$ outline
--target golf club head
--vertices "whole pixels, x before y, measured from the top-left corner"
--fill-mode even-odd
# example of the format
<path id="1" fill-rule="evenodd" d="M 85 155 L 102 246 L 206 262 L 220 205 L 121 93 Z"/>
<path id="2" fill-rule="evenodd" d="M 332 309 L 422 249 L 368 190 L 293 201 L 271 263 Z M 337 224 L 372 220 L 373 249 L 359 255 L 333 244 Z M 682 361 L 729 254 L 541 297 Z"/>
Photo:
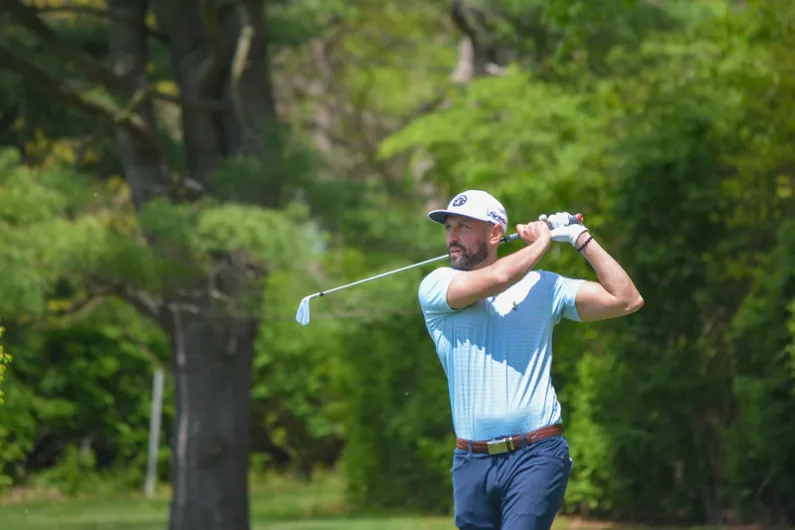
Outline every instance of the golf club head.
<path id="1" fill-rule="evenodd" d="M 303 298 L 299 305 L 296 315 L 296 319 L 299 324 L 306 326 L 310 321 L 310 301 L 311 295 Z"/>

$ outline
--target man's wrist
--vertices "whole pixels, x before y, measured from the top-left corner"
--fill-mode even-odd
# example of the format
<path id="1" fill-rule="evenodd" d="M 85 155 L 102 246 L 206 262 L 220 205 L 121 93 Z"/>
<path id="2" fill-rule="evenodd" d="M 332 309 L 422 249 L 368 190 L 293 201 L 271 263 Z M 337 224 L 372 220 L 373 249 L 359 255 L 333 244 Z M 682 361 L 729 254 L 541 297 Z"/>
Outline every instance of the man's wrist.
<path id="1" fill-rule="evenodd" d="M 543 252 L 546 252 L 551 246 L 552 239 L 549 235 L 545 235 L 540 237 L 539 238 L 536 242 L 540 245 L 543 250 Z"/>
<path id="2" fill-rule="evenodd" d="M 592 237 L 588 230 L 584 230 L 577 238 L 574 244 L 575 249 L 579 251 L 583 249 L 583 247 Z"/>

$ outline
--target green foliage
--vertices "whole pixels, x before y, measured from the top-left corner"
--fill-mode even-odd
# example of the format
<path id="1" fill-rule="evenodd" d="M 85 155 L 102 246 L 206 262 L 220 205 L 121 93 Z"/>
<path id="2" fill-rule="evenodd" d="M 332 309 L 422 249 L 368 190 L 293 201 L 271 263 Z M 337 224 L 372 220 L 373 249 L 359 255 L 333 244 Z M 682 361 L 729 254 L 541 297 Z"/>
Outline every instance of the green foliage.
<path id="1" fill-rule="evenodd" d="M 45 301 L 58 281 L 96 279 L 110 283 L 120 282 L 158 292 L 192 280 L 205 272 L 217 252 L 232 251 L 244 253 L 254 266 L 281 269 L 305 262 L 312 253 L 314 235 L 309 231 L 306 209 L 294 203 L 283 210 L 267 210 L 240 204 L 209 202 L 176 205 L 164 200 L 154 201 L 139 214 L 140 229 L 156 235 L 162 244 L 156 248 L 141 244 L 140 234 L 124 216 L 131 212 L 110 210 L 115 199 L 108 191 L 94 186 L 86 176 L 58 166 L 43 170 L 24 168 L 15 150 L 3 150 L 0 159 L 0 188 L 7 199 L 0 205 L 0 221 L 3 227 L 0 243 L 6 250 L 0 257 L 5 273 L 0 285 L 1 305 L 6 314 L 43 314 L 46 309 Z"/>
<path id="2" fill-rule="evenodd" d="M 310 39 L 323 36 L 333 28 L 334 23 L 338 24 L 347 21 L 355 16 L 357 12 L 356 3 L 345 0 L 313 0 L 297 2 L 290 0 L 277 0 L 268 4 L 268 22 L 269 34 L 274 44 L 285 46 L 298 46 L 304 44 Z"/>
<path id="3" fill-rule="evenodd" d="M 136 486 L 142 484 L 148 434 L 152 368 L 167 362 L 168 343 L 161 331 L 131 308 L 119 302 L 109 301 L 99 306 L 84 319 L 53 324 L 44 328 L 40 325 L 15 326 L 9 341 L 22 355 L 18 355 L 6 381 L 7 402 L 0 412 L 0 475 L 5 485 L 29 481 L 29 474 L 47 468 L 62 457 L 75 464 L 60 452 L 68 445 L 82 447 L 80 454 L 93 453 L 91 470 L 124 471 L 124 476 Z M 59 479 L 65 480 L 63 487 L 69 490 L 74 470 L 71 464 L 49 476 L 49 484 L 60 488 Z M 170 390 L 165 395 L 163 438 L 167 439 L 173 408 Z M 167 476 L 168 463 L 166 453 L 160 470 Z"/>
<path id="4" fill-rule="evenodd" d="M 408 0 L 398 3 L 368 0 L 359 3 L 357 15 L 344 29 L 340 46 L 346 57 L 334 59 L 341 62 L 338 79 L 347 89 L 347 99 L 360 110 L 375 113 L 385 128 L 391 128 L 409 118 L 416 109 L 436 97 L 448 87 L 450 73 L 456 60 L 456 36 L 451 34 L 444 12 L 439 9 L 445 3 L 440 1 Z M 357 126 L 355 120 L 349 125 L 351 137 L 362 139 L 365 152 L 371 148 L 366 132 Z"/>
<path id="5" fill-rule="evenodd" d="M 43 483 L 73 494 L 102 485 L 111 471 L 125 484 L 141 484 L 152 365 L 166 362 L 168 346 L 156 326 L 117 301 L 97 298 L 110 285 L 160 295 L 229 268 L 267 276 L 266 280 L 226 290 L 257 302 L 251 310 L 261 317 L 252 391 L 255 461 L 285 466 L 306 477 L 318 466 L 342 465 L 351 502 L 363 507 L 450 512 L 451 423 L 445 377 L 420 317 L 415 291 L 424 271 L 410 271 L 312 301 L 312 324 L 300 329 L 293 319 L 302 296 L 444 253 L 444 232 L 424 217 L 427 206 L 466 188 L 486 188 L 505 201 L 513 225 L 556 210 L 583 211 L 587 225 L 630 273 L 647 300 L 642 311 L 625 319 L 591 324 L 564 322 L 555 330 L 553 376 L 575 462 L 564 511 L 632 519 L 709 522 L 794 520 L 792 410 L 795 405 L 795 245 L 793 234 L 795 60 L 791 2 L 676 2 L 507 0 L 466 2 L 482 13 L 482 36 L 510 65 L 506 73 L 453 87 L 449 77 L 456 64 L 460 34 L 449 19 L 449 2 L 339 2 L 269 3 L 268 25 L 276 52 L 274 80 L 284 124 L 274 124 L 259 156 L 228 160 L 206 183 L 216 200 L 179 204 L 156 200 L 135 216 L 119 178 L 112 140 L 80 113 L 42 97 L 33 86 L 0 70 L 0 144 L 15 147 L 0 154 L 0 313 L 13 317 L 8 342 L 16 358 L 3 383 L 7 400 L 0 412 L 0 486 Z M 1 38 L 27 45 L 25 57 L 68 79 L 76 79 L 73 67 L 55 59 L 29 34 L 14 27 Z M 570 249 L 555 245 L 541 267 L 595 280 L 589 265 Z M 105 52 L 96 25 L 58 25 L 68 38 L 101 59 Z M 169 87 L 164 48 L 152 39 L 154 76 Z M 165 149 L 174 166 L 180 165 L 179 144 L 171 139 Z M 309 139 L 325 134 L 331 145 L 312 152 Z M 157 245 L 142 244 L 144 231 L 156 236 Z M 80 306 L 101 301 L 84 319 Z M 312 131 L 287 132 L 310 122 Z M 166 478 L 168 448 L 160 456 Z M 168 388 L 166 420 L 173 414 Z"/>
<path id="6" fill-rule="evenodd" d="M 54 491 L 63 496 L 70 497 L 93 497 L 127 493 L 132 490 L 138 490 L 143 482 L 143 471 L 138 464 L 133 467 L 120 466 L 113 468 L 103 468 L 99 466 L 96 451 L 89 446 L 78 446 L 74 444 L 68 444 L 60 453 L 53 465 L 42 470 L 36 475 L 30 479 L 27 485 L 34 491 Z"/>
<path id="7" fill-rule="evenodd" d="M 316 255 L 320 239 L 308 221 L 306 208 L 294 203 L 281 210 L 268 210 L 237 203 L 200 202 L 192 205 L 153 201 L 140 215 L 135 226 L 129 210 L 112 206 L 120 197 L 112 189 L 92 183 L 87 177 L 56 165 L 46 169 L 25 168 L 14 150 L 5 150 L 1 159 L 0 190 L 8 199 L 0 205 L 4 275 L 0 283 L 3 313 L 29 316 L 18 322 L 15 348 L 27 352 L 6 384 L 9 400 L 0 436 L 3 453 L 0 470 L 5 486 L 24 480 L 28 469 L 47 468 L 70 441 L 80 446 L 88 438 L 91 451 L 97 451 L 97 466 L 104 468 L 122 466 L 129 481 L 141 482 L 145 456 L 148 396 L 140 390 L 150 388 L 150 363 L 165 361 L 166 343 L 158 337 L 159 355 L 141 355 L 154 349 L 145 336 L 158 333 L 153 323 L 131 325 L 141 320 L 127 306 L 106 305 L 95 293 L 118 284 L 143 290 L 155 296 L 195 280 L 219 264 L 214 259 L 220 253 L 229 252 L 234 261 L 219 266 L 250 268 L 255 274 L 263 271 L 305 270 Z M 41 480 L 61 484 L 67 493 L 80 484 L 72 482 L 82 468 L 66 456 L 65 463 Z M 263 286 L 242 284 L 234 293 L 243 304 Z M 154 234 L 160 243 L 155 247 L 141 244 L 140 230 Z M 108 411 L 121 412 L 122 399 L 137 410 L 125 410 L 124 419 L 108 416 Z M 97 304 L 86 320 L 79 317 L 80 306 Z M 130 389 L 117 379 L 122 373 L 134 378 Z M 37 463 L 26 461 L 35 454 L 45 454 Z M 29 334 L 38 329 L 39 337 L 31 343 Z M 82 379 L 67 378 L 66 373 L 80 373 Z M 106 426 L 101 435 L 92 430 L 98 425 Z M 52 326 L 39 329 L 53 315 Z M 259 306 L 246 308 L 259 313 Z"/>
<path id="8" fill-rule="evenodd" d="M 735 33 L 719 2 L 688 13 L 681 4 L 671 8 L 671 15 L 685 22 L 679 33 L 661 33 L 635 49 L 616 48 L 608 57 L 611 79 L 586 87 L 591 75 L 563 87 L 514 69 L 506 77 L 478 80 L 452 96 L 446 108 L 414 122 L 381 145 L 385 158 L 408 151 L 436 161 L 430 179 L 448 196 L 466 187 L 485 187 L 507 198 L 508 210 L 528 218 L 542 211 L 584 206 L 587 224 L 599 233 L 620 238 L 619 257 L 646 296 L 647 306 L 628 323 L 612 322 L 590 327 L 568 326 L 558 334 L 556 383 L 569 407 L 575 471 L 567 498 L 567 510 L 579 509 L 621 517 L 717 520 L 726 505 L 741 508 L 727 491 L 749 491 L 780 518 L 787 487 L 768 485 L 788 469 L 789 461 L 778 449 L 755 460 L 756 469 L 773 470 L 752 478 L 736 464 L 745 461 L 749 442 L 741 434 L 763 399 L 772 400 L 769 420 L 788 425 L 781 415 L 791 403 L 773 396 L 787 395 L 792 372 L 775 363 L 776 376 L 758 376 L 754 387 L 732 373 L 747 351 L 773 352 L 769 344 L 737 350 L 727 338 L 731 318 L 746 295 L 748 279 L 767 270 L 760 259 L 772 249 L 775 221 L 790 201 L 787 177 L 771 178 L 788 156 L 769 136 L 786 131 L 786 121 L 771 134 L 771 117 L 759 121 L 756 101 L 737 84 L 763 87 L 774 71 L 765 51 L 752 48 Z M 551 256 L 550 267 L 574 274 L 588 274 L 561 256 Z M 759 320 L 783 330 L 785 309 L 773 309 Z M 739 441 L 723 442 L 725 432 L 735 432 Z M 783 189 L 773 201 L 761 191 Z M 786 290 L 774 308 L 787 307 Z M 581 75 L 574 65 L 566 75 Z M 762 491 L 748 486 L 768 484 Z M 743 516 L 758 517 L 758 509 Z M 572 352 L 584 354 L 578 362 Z"/>
<path id="9" fill-rule="evenodd" d="M 225 204 L 204 210 L 197 221 L 196 230 L 199 249 L 206 253 L 247 250 L 259 262 L 273 269 L 293 268 L 311 257 L 313 248 L 312 242 L 313 234 L 308 228 L 305 208 L 294 205 L 284 210 L 268 210 L 231 204 Z"/>
<path id="10" fill-rule="evenodd" d="M 725 235 L 714 219 L 720 216 L 720 166 L 716 158 L 722 140 L 705 116 L 708 108 L 685 105 L 675 109 L 668 105 L 659 119 L 648 111 L 644 121 L 645 135 L 636 130 L 620 147 L 627 154 L 616 192 L 614 219 L 620 219 L 622 243 L 634 251 L 621 251 L 619 260 L 628 268 L 641 293 L 648 293 L 645 307 L 612 340 L 606 360 L 592 364 L 587 374 L 595 379 L 581 384 L 593 393 L 580 397 L 580 404 L 593 409 L 593 417 L 582 417 L 591 430 L 607 441 L 594 445 L 576 432 L 579 458 L 585 474 L 602 479 L 587 486 L 606 510 L 613 516 L 655 518 L 678 512 L 683 517 L 708 517 L 699 511 L 714 501 L 708 488 L 710 474 L 723 464 L 710 460 L 708 453 L 721 450 L 720 434 L 729 419 L 723 414 L 731 399 L 720 328 L 706 335 L 703 330 L 717 325 L 712 316 L 722 310 L 733 311 L 731 292 L 725 284 L 719 292 L 708 290 L 710 269 L 705 261 Z M 692 301 L 683 305 L 681 290 L 691 293 Z M 669 429 L 671 425 L 687 425 L 689 431 Z M 699 483 L 707 495 L 686 486 Z M 644 467 L 643 477 L 630 470 Z M 661 489 L 673 492 L 660 497 Z"/>
<path id="11" fill-rule="evenodd" d="M 273 118 L 264 118 L 261 128 L 264 132 L 259 140 L 261 146 L 254 155 L 227 159 L 208 176 L 208 186 L 214 199 L 220 203 L 232 202 L 238 204 L 275 207 L 289 206 L 293 201 L 312 180 L 315 173 L 319 168 L 319 164 L 314 153 L 306 146 L 288 126 Z"/>
<path id="12" fill-rule="evenodd" d="M 81 449 L 73 445 L 69 445 L 65 448 L 57 462 L 53 467 L 45 470 L 36 477 L 37 486 L 48 488 L 55 488 L 65 495 L 71 496 L 94 489 L 99 481 L 96 470 L 96 458 L 94 452 L 89 448 Z"/>
<path id="13" fill-rule="evenodd" d="M 272 273 L 267 281 L 263 303 L 264 310 L 255 355 L 252 394 L 258 448 L 264 451 L 267 446 L 270 454 L 276 453 L 287 461 L 291 470 L 303 476 L 309 476 L 315 467 L 334 465 L 342 439 L 339 397 L 332 392 L 331 381 L 345 346 L 341 343 L 339 334 L 344 324 L 323 317 L 323 311 L 313 311 L 312 324 L 300 333 L 295 332 L 295 314 L 299 300 L 311 279 L 298 271 Z"/>
<path id="14" fill-rule="evenodd" d="M 0 99 L 3 103 L 0 109 L 0 146 L 15 146 L 22 152 L 27 163 L 38 166 L 47 166 L 53 163 L 71 165 L 103 177 L 120 171 L 121 165 L 116 156 L 116 144 L 110 128 L 75 108 L 52 98 L 37 83 L 2 69 L 0 73 Z M 79 79 L 73 64 L 58 57 L 29 32 L 5 21 L 0 39 L 1 44 L 20 53 L 22 58 L 55 75 L 57 79 Z M 64 43 L 102 61 L 107 50 L 107 29 L 102 27 L 103 18 L 89 15 L 81 18 L 80 23 L 73 23 L 66 17 L 50 17 L 46 22 L 64 38 Z M 74 87 L 85 87 L 85 82 L 81 80 L 70 85 Z"/>
<path id="15" fill-rule="evenodd" d="M 3 405 L 4 401 L 4 395 L 2 391 L 2 384 L 5 374 L 7 367 L 11 362 L 13 358 L 10 354 L 5 352 L 2 344 L 0 344 L 0 405 Z M 0 336 L 1 338 L 4 331 L 4 328 L 0 325 Z"/>
<path id="16" fill-rule="evenodd" d="M 795 494 L 790 478 L 795 472 L 795 445 L 789 435 L 791 428 L 791 412 L 795 404 L 795 349 L 795 328 L 791 325 L 795 320 L 795 238 L 793 234 L 794 222 L 788 221 L 783 223 L 777 233 L 777 244 L 766 263 L 755 272 L 754 284 L 733 319 L 731 335 L 732 352 L 737 361 L 737 373 L 732 377 L 738 410 L 737 417 L 728 434 L 729 454 L 727 477 L 732 493 L 732 500 L 747 517 L 762 517 L 772 520 L 781 520 L 792 516 L 792 507 L 788 502 Z M 769 443 L 768 439 L 775 439 L 777 443 Z"/>
<path id="17" fill-rule="evenodd" d="M 587 215 L 590 202 L 602 181 L 595 155 L 601 152 L 605 139 L 600 134 L 608 115 L 584 95 L 534 79 L 534 75 L 514 69 L 506 77 L 481 79 L 468 85 L 452 98 L 448 108 L 417 120 L 381 144 L 382 156 L 390 156 L 408 149 L 417 149 L 421 156 L 431 155 L 436 162 L 433 179 L 447 197 L 461 190 L 476 187 L 486 187 L 502 199 L 514 223 L 524 222 L 541 214 L 578 207 Z"/>
<path id="18" fill-rule="evenodd" d="M 789 495 L 788 485 L 769 486 L 781 473 L 787 473 L 789 461 L 772 443 L 766 455 L 751 432 L 758 422 L 786 425 L 782 410 L 791 407 L 792 378 L 781 355 L 791 339 L 784 330 L 791 295 L 785 288 L 773 299 L 748 289 L 749 281 L 785 286 L 791 277 L 788 265 L 770 277 L 779 213 L 792 207 L 791 201 L 755 193 L 758 186 L 768 189 L 776 174 L 746 162 L 759 159 L 753 131 L 759 119 L 753 100 L 736 88 L 737 79 L 749 81 L 773 74 L 758 54 L 728 37 L 723 42 L 711 38 L 727 27 L 716 23 L 703 25 L 686 48 L 669 38 L 649 43 L 640 53 L 622 55 L 638 62 L 624 71 L 632 75 L 618 86 L 627 109 L 621 136 L 610 151 L 617 176 L 611 217 L 621 230 L 620 258 L 647 299 L 630 326 L 610 334 L 610 350 L 580 365 L 580 391 L 575 402 L 575 459 L 581 462 L 569 494 L 569 502 L 614 517 L 719 521 L 729 505 L 739 519 L 763 517 L 776 520 L 789 516 L 782 500 Z M 755 346 L 749 343 L 748 317 L 763 323 L 765 340 Z M 666 72 L 687 70 L 688 77 L 675 79 Z M 766 135 L 767 153 L 779 152 Z M 784 433 L 766 432 L 765 439 L 776 439 Z M 775 168 L 784 158 L 766 158 Z"/>
<path id="19" fill-rule="evenodd" d="M 668 2 L 663 6 L 653 2 L 630 0 L 607 0 L 597 3 L 580 0 L 471 0 L 465 3 L 476 10 L 469 15 L 469 25 L 479 31 L 481 41 L 511 52 L 505 54 L 511 61 L 527 66 L 540 75 L 555 77 L 571 63 L 586 65 L 591 74 L 610 75 L 610 69 L 606 63 L 607 57 L 614 48 L 634 48 L 642 43 L 647 36 L 657 31 L 674 31 L 682 21 L 678 14 L 683 10 L 687 12 L 686 19 L 692 19 L 695 9 L 692 3 L 680 0 Z"/>
<path id="20" fill-rule="evenodd" d="M 335 384 L 346 397 L 343 403 L 346 444 L 343 459 L 351 501 L 368 509 L 398 509 L 419 510 L 437 513 L 449 513 L 452 498 L 449 477 L 451 453 L 454 444 L 446 383 L 441 365 L 428 338 L 421 317 L 415 316 L 390 317 L 360 328 L 345 336 L 346 352 Z"/>
<path id="21" fill-rule="evenodd" d="M 0 245 L 5 250 L 0 256 L 0 264 L 4 272 L 0 285 L 0 305 L 4 314 L 42 314 L 45 310 L 45 298 L 55 282 L 64 276 L 73 278 L 97 266 L 106 232 L 100 217 L 82 215 L 88 207 L 91 195 L 90 184 L 85 178 L 70 171 L 58 168 L 42 171 L 26 168 L 20 164 L 19 154 L 7 149 L 0 152 L 0 192 L 5 197 L 0 208 Z"/>

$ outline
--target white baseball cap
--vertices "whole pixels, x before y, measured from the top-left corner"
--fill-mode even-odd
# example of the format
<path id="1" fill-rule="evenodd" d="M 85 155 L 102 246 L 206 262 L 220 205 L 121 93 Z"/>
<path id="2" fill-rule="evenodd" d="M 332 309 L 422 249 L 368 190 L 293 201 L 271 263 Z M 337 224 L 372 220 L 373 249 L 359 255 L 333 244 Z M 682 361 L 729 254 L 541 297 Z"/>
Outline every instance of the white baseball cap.
<path id="1" fill-rule="evenodd" d="M 447 216 L 451 214 L 463 216 L 500 225 L 505 233 L 507 229 L 508 218 L 506 210 L 500 202 L 487 192 L 480 190 L 467 190 L 455 196 L 449 203 L 447 209 L 439 210 L 435 210 L 428 213 L 428 217 L 433 221 L 444 225 Z"/>

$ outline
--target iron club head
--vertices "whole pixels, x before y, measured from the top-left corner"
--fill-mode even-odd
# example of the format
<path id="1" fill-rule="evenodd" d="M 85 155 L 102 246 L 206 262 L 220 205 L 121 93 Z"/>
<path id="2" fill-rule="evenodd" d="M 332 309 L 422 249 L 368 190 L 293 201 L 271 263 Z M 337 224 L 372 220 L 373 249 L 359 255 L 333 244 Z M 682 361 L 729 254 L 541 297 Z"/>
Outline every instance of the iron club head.
<path id="1" fill-rule="evenodd" d="M 296 315 L 296 319 L 298 323 L 305 326 L 309 324 L 310 320 L 310 300 L 312 297 L 311 295 L 303 298 L 300 303 Z"/>

